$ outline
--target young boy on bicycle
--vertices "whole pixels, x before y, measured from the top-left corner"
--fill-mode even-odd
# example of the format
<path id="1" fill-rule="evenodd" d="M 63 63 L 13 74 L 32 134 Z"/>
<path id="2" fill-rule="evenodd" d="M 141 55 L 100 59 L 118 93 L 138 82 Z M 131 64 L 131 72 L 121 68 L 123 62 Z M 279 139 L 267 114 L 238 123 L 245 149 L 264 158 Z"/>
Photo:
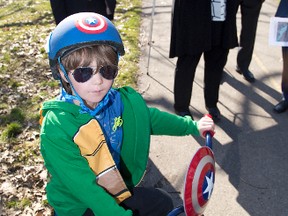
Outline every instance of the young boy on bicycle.
<path id="1" fill-rule="evenodd" d="M 118 65 L 119 57 L 124 54 L 124 47 L 118 31 L 109 19 L 95 13 L 86 13 L 82 12 L 69 16 L 60 23 L 51 34 L 48 42 L 49 50 L 48 54 L 53 77 L 61 82 L 61 93 L 56 99 L 44 102 L 41 111 L 41 151 L 47 168 L 51 176 L 46 188 L 48 201 L 57 215 L 62 216 L 96 215 L 101 216 L 125 216 L 136 215 L 163 216 L 173 209 L 172 199 L 167 192 L 154 188 L 146 188 L 137 186 L 143 177 L 147 164 L 149 149 L 150 135 L 170 135 L 174 136 L 195 135 L 201 135 L 205 131 L 214 131 L 214 123 L 209 117 L 203 117 L 197 122 L 188 117 L 181 117 L 148 107 L 139 93 L 129 87 L 117 88 L 111 87 L 118 73 Z"/>

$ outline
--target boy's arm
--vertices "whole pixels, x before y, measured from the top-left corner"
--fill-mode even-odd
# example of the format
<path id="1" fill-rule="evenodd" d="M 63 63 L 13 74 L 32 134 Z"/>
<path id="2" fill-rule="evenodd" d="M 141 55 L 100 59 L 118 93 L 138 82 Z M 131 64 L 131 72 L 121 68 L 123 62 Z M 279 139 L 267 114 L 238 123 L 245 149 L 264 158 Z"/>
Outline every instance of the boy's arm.
<path id="1" fill-rule="evenodd" d="M 149 108 L 151 121 L 151 133 L 154 135 L 165 135 L 178 136 L 193 135 L 197 136 L 199 135 L 198 124 L 197 122 L 192 120 L 191 117 L 181 117 L 176 115 L 161 111 L 159 109 L 155 108 Z"/>

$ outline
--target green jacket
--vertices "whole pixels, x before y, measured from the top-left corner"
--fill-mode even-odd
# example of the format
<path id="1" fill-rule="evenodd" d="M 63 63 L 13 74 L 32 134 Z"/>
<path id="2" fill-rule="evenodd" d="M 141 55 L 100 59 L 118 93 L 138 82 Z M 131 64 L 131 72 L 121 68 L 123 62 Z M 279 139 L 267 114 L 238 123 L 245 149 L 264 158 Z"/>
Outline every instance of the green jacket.
<path id="1" fill-rule="evenodd" d="M 83 214 L 87 208 L 91 208 L 95 215 L 100 216 L 114 215 L 121 216 L 132 215 L 131 210 L 126 210 L 119 206 L 113 197 L 106 192 L 103 188 L 96 183 L 95 178 L 95 174 L 89 166 L 87 160 L 81 155 L 79 146 L 74 143 L 73 138 L 78 132 L 82 126 L 86 124 L 94 118 L 88 114 L 79 114 L 80 107 L 70 103 L 53 100 L 44 103 L 41 112 L 42 117 L 41 122 L 41 152 L 45 162 L 45 165 L 51 175 L 51 178 L 46 187 L 48 201 L 55 210 L 59 216 L 78 216 Z M 121 151 L 121 174 L 128 188 L 136 186 L 141 180 L 145 172 L 149 153 L 150 135 L 170 135 L 174 136 L 195 135 L 199 135 L 197 124 L 191 118 L 185 117 L 181 117 L 161 111 L 155 108 L 148 108 L 141 95 L 131 88 L 126 87 L 118 89 L 124 105 L 123 118 L 123 143 Z"/>

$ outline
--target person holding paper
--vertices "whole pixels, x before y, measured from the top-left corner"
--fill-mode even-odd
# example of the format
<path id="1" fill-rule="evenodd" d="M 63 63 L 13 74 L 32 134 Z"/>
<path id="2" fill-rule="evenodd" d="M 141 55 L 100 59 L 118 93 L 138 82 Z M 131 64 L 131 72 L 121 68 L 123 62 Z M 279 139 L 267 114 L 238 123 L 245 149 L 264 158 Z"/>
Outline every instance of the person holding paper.
<path id="1" fill-rule="evenodd" d="M 282 74 L 281 88 L 282 90 L 283 98 L 276 106 L 275 104 L 274 110 L 276 113 L 280 113 L 285 112 L 288 108 L 288 46 L 282 46 L 283 67 Z M 281 0 L 278 7 L 277 11 L 275 15 L 277 17 L 288 17 L 288 0 Z"/>

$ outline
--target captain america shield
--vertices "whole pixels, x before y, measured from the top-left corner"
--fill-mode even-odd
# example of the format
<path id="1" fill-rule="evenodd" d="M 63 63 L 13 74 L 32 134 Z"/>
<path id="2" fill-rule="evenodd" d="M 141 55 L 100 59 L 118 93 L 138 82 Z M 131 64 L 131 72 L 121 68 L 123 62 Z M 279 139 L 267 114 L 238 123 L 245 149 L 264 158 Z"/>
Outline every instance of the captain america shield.
<path id="1" fill-rule="evenodd" d="M 108 25 L 106 21 L 101 15 L 97 14 L 92 14 L 94 15 L 89 14 L 85 14 L 85 16 L 83 16 L 79 19 L 76 22 L 76 26 L 79 30 L 88 34 L 98 34 L 103 32 L 107 30 Z"/>
<path id="2" fill-rule="evenodd" d="M 200 148 L 195 154 L 192 159 L 186 174 L 185 182 L 184 195 L 184 206 L 185 212 L 187 216 L 195 216 L 202 215 L 204 211 L 211 196 L 213 190 L 215 179 L 215 162 L 214 155 L 212 151 L 209 147 L 205 146 Z"/>

